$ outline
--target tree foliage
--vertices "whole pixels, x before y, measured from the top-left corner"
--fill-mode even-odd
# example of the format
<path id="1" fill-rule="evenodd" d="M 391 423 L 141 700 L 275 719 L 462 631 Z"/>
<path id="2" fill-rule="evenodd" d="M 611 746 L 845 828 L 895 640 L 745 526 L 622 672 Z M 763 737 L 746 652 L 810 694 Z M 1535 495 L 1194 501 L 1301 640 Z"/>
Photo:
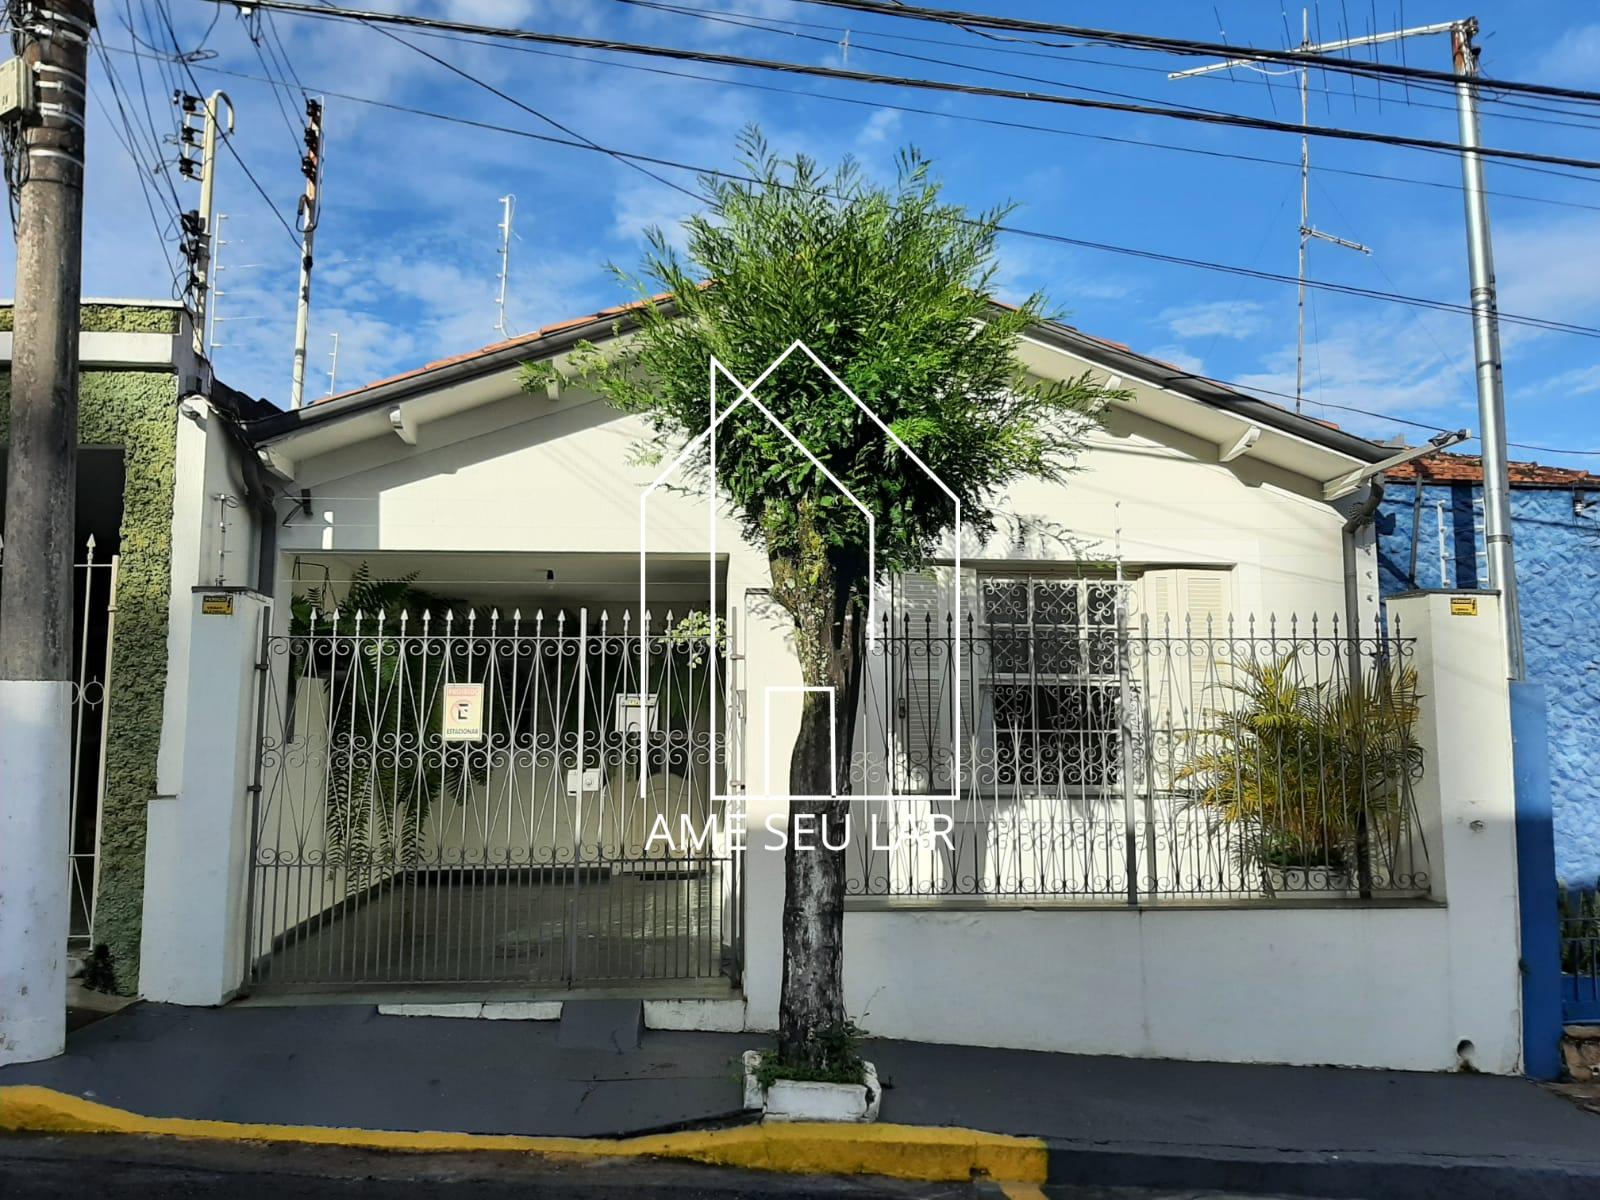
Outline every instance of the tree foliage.
<path id="1" fill-rule="evenodd" d="M 1044 315 L 1042 296 L 1008 308 L 993 304 L 997 230 L 1009 207 L 978 214 L 944 200 L 928 161 L 911 149 L 900 153 L 894 183 L 875 185 L 851 159 L 828 171 L 805 155 L 783 160 L 751 129 L 740 138 L 741 157 L 752 181 L 707 176 L 708 210 L 685 221 L 682 253 L 662 230 L 652 230 L 642 268 L 617 274 L 639 297 L 638 333 L 619 355 L 581 354 L 585 379 L 617 406 L 648 419 L 656 451 L 673 452 L 708 425 L 709 363 L 714 356 L 742 381 L 750 382 L 797 339 L 804 341 L 962 501 L 964 523 L 978 534 L 993 529 L 995 496 L 1017 477 L 1060 478 L 1107 395 L 1086 377 L 1065 381 L 1031 379 L 1016 358 L 1019 335 Z M 811 363 L 796 355 L 769 378 L 757 395 L 875 516 L 879 571 L 914 568 L 936 551 L 954 524 L 952 501 Z M 788 439 L 748 406 L 718 430 L 718 483 L 753 541 L 816 579 L 822 559 L 850 565 L 855 588 L 863 586 L 866 526 L 855 508 Z"/>
<path id="2" fill-rule="evenodd" d="M 1040 295 L 1013 307 L 994 303 L 997 232 L 1008 206 L 975 215 L 944 199 L 929 162 L 911 149 L 900 153 L 893 182 L 876 184 L 850 159 L 829 170 L 806 156 L 779 158 L 753 128 L 739 142 L 747 178 L 704 177 L 709 207 L 683 224 L 681 246 L 654 230 L 640 270 L 616 272 L 638 297 L 633 336 L 573 355 L 582 380 L 615 405 L 646 419 L 655 456 L 674 454 L 709 427 L 712 359 L 749 386 L 798 340 L 804 343 L 926 467 L 926 471 L 802 353 L 790 355 L 754 393 L 800 445 L 747 402 L 719 423 L 715 439 L 719 497 L 769 559 L 773 598 L 793 619 L 793 639 L 805 684 L 832 690 L 833 706 L 817 691 L 806 693 L 789 771 L 790 837 L 785 861 L 784 958 L 777 1063 L 804 1078 L 835 1069 L 828 1033 L 849 1027 L 842 1000 L 843 850 L 796 851 L 796 822 L 817 820 L 824 844 L 847 818 L 847 803 L 829 794 L 833 779 L 848 780 L 871 577 L 868 525 L 857 504 L 873 516 L 877 574 L 913 569 L 947 551 L 959 496 L 964 530 L 983 537 L 994 529 L 999 495 L 1018 478 L 1061 479 L 1109 394 L 1085 376 L 1063 381 L 1032 377 L 1018 359 L 1019 338 L 1045 314 Z M 550 369 L 529 367 L 524 384 L 542 391 Z M 738 399 L 738 389 L 718 387 L 724 412 Z M 688 462 L 689 471 L 706 470 L 709 455 Z"/>

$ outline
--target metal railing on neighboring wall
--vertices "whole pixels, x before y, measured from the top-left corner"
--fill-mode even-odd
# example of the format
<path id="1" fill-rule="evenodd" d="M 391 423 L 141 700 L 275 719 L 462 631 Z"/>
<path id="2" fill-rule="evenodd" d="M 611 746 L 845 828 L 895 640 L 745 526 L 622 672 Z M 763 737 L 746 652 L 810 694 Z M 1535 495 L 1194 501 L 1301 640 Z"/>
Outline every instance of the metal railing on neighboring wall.
<path id="1" fill-rule="evenodd" d="M 117 592 L 121 556 L 97 557 L 97 539 L 91 534 L 86 541 L 81 560 L 74 564 L 74 665 L 71 724 L 72 751 L 69 802 L 69 843 L 67 864 L 70 906 L 69 945 L 78 950 L 93 946 L 99 875 L 100 827 L 107 781 L 107 760 Z M 3 583 L 3 563 L 0 559 L 0 587 Z"/>
<path id="2" fill-rule="evenodd" d="M 1600 894 L 1592 890 L 1561 894 L 1561 958 L 1563 1015 L 1566 1022 L 1600 1023 Z"/>
<path id="3" fill-rule="evenodd" d="M 965 621 L 958 641 L 952 620 L 917 614 L 886 621 L 869 654 L 851 787 L 856 795 L 891 797 L 858 801 L 849 890 L 856 896 L 1117 903 L 1424 897 L 1429 891 L 1428 850 L 1412 791 L 1421 771 L 1412 641 L 1382 627 L 1352 637 L 1335 622 L 1132 622 L 1110 584 L 1092 585 L 1056 612 L 990 602 L 987 622 Z"/>
<path id="4" fill-rule="evenodd" d="M 484 983 L 564 985 L 621 981 L 738 978 L 741 950 L 741 866 L 722 839 L 685 840 L 681 825 L 703 832 L 721 805 L 727 722 L 736 718 L 725 691 L 729 639 L 698 615 L 675 623 L 671 615 L 642 641 L 631 621 L 580 610 L 526 618 L 492 613 L 314 615 L 291 635 L 269 636 L 264 646 L 249 926 L 251 979 L 258 986 Z M 673 844 L 651 837 L 660 820 L 672 831 Z"/>

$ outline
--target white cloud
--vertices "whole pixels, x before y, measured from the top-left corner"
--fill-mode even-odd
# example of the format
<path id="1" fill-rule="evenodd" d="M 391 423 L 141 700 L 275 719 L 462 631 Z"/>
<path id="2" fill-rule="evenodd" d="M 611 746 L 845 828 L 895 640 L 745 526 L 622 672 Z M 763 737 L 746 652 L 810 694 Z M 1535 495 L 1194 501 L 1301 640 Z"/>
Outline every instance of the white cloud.
<path id="1" fill-rule="evenodd" d="M 1537 390 L 1542 393 L 1553 394 L 1558 398 L 1567 398 L 1600 393 L 1600 364 L 1582 366 L 1564 371 L 1539 384 Z"/>
<path id="2" fill-rule="evenodd" d="M 1161 313 L 1160 317 L 1174 336 L 1183 339 L 1224 337 L 1243 340 L 1263 332 L 1267 326 L 1264 305 L 1253 301 L 1217 301 L 1170 308 Z"/>
<path id="3" fill-rule="evenodd" d="M 1535 78 L 1548 83 L 1589 87 L 1600 72 L 1600 24 L 1592 24 L 1567 31 L 1546 51 L 1526 77 Z"/>
<path id="4" fill-rule="evenodd" d="M 857 136 L 857 144 L 862 147 L 877 146 L 892 138 L 897 137 L 904 117 L 899 111 L 887 109 L 878 109 L 872 113 Z"/>

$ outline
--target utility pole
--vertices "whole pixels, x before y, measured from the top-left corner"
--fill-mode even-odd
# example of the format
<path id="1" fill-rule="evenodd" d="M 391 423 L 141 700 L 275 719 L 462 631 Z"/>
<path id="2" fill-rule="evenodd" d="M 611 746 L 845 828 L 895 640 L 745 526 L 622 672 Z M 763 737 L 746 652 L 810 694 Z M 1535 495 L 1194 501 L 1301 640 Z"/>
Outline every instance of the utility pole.
<path id="1" fill-rule="evenodd" d="M 1473 42 L 1479 27 L 1475 18 L 1454 23 L 1451 36 L 1455 73 L 1463 78 L 1456 86 L 1462 159 L 1463 189 L 1467 235 L 1484 487 L 1485 542 L 1490 587 L 1499 590 L 1510 680 L 1522 681 L 1526 676 L 1511 522 L 1506 422 L 1495 276 L 1482 160 L 1476 149 L 1480 144 L 1477 106 L 1479 53 Z"/>
<path id="2" fill-rule="evenodd" d="M 1313 44 L 1301 43 L 1299 53 L 1326 54 L 1357 47 L 1373 46 L 1419 36 L 1450 34 L 1454 74 L 1463 77 L 1456 85 L 1459 139 L 1462 148 L 1462 170 L 1484 485 L 1485 533 L 1489 587 L 1498 591 L 1510 679 L 1521 682 L 1526 673 L 1515 565 L 1510 505 L 1505 404 L 1491 236 L 1480 146 L 1477 104 L 1480 51 L 1472 44 L 1479 27 L 1475 17 Z M 1169 74 L 1175 79 L 1238 67 L 1258 66 L 1260 60 L 1245 54 L 1227 61 Z M 1302 110 L 1305 114 L 1305 86 L 1302 72 Z M 1302 152 L 1303 179 L 1309 163 Z M 1302 304 L 1305 277 L 1302 261 Z M 1302 238 L 1308 223 L 1303 217 Z"/>
<path id="3" fill-rule="evenodd" d="M 331 361 L 329 372 L 329 380 L 328 393 L 329 397 L 336 394 L 336 384 L 338 364 L 339 340 L 339 332 L 334 332 L 331 336 L 332 340 Z"/>
<path id="4" fill-rule="evenodd" d="M 0 592 L 0 988 L 0 1063 L 42 1060 L 63 1052 L 65 1039 L 66 952 L 69 927 L 69 835 L 73 642 L 73 587 L 87 51 L 94 18 L 93 0 L 54 0 L 47 6 L 15 6 L 19 93 L 9 100 L 4 118 L 21 126 L 8 174 L 18 187 L 16 298 L 11 371 L 11 408 L 4 536 L 4 585 Z"/>
<path id="5" fill-rule="evenodd" d="M 497 302 L 497 319 L 495 328 L 502 338 L 510 337 L 510 333 L 506 319 L 506 307 L 509 272 L 509 254 L 512 232 L 515 202 L 515 195 L 509 194 L 500 198 L 503 210 L 503 219 L 498 227 L 501 233 L 501 264 Z"/>
<path id="6" fill-rule="evenodd" d="M 182 108 L 183 118 L 180 134 L 179 171 L 185 178 L 194 179 L 198 168 L 187 152 L 193 146 L 194 130 L 190 120 L 199 113 L 203 120 L 198 171 L 201 192 L 199 208 L 184 223 L 191 234 L 189 250 L 191 266 L 190 280 L 195 306 L 195 350 L 204 357 L 207 349 L 209 296 L 217 230 L 214 212 L 217 139 L 220 109 L 226 108 L 226 136 L 232 136 L 235 124 L 234 107 L 226 93 L 218 90 L 204 101 L 203 113 L 200 98 L 180 92 L 174 94 L 174 101 Z"/>
<path id="7" fill-rule="evenodd" d="M 323 125 L 323 104 L 319 100 L 306 98 L 307 123 L 305 133 L 306 152 L 302 160 L 302 171 L 306 178 L 305 190 L 299 202 L 298 219 L 302 235 L 302 250 L 290 405 L 294 410 L 302 406 L 307 347 L 314 237 L 320 217 L 321 189 L 324 144 Z"/>

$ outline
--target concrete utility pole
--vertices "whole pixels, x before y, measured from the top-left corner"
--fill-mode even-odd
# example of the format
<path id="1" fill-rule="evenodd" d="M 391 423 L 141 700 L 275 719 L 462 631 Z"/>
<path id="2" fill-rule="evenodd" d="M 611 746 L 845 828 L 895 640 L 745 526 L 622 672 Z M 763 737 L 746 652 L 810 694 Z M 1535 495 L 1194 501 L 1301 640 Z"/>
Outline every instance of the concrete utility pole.
<path id="1" fill-rule="evenodd" d="M 1472 43 L 1479 27 L 1475 18 L 1453 24 L 1451 34 L 1455 73 L 1466 78 L 1457 84 L 1459 142 L 1467 148 L 1462 155 L 1463 189 L 1468 246 L 1484 488 L 1484 516 L 1489 586 L 1500 592 L 1510 679 L 1521 682 L 1526 676 L 1512 533 L 1506 423 L 1495 277 L 1482 160 L 1476 149 L 1480 145 L 1477 100 L 1478 50 Z"/>
<path id="2" fill-rule="evenodd" d="M 21 5 L 16 25 L 30 98 L 19 105 L 21 162 L 9 164 L 12 179 L 20 179 L 3 587 L 0 591 L 0 1063 L 40 1060 L 62 1053 L 65 1040 L 66 949 L 69 930 L 69 840 L 73 651 L 73 596 L 85 111 L 88 41 L 94 22 L 93 0 L 54 0 L 47 6 Z"/>
<path id="3" fill-rule="evenodd" d="M 1479 27 L 1475 17 L 1314 44 L 1304 40 L 1297 53 L 1327 54 L 1351 48 L 1383 44 L 1413 37 L 1450 34 L 1455 75 L 1464 77 L 1456 84 L 1459 142 L 1463 146 L 1462 163 L 1482 455 L 1488 585 L 1501 594 L 1500 610 L 1511 680 L 1525 680 L 1525 664 L 1511 522 L 1505 405 L 1492 248 L 1480 145 L 1477 101 L 1478 49 L 1472 44 Z M 1260 60 L 1247 55 L 1168 75 L 1175 79 L 1239 67 L 1259 66 Z M 1307 227 L 1304 177 L 1309 164 L 1302 149 L 1302 235 L 1301 302 L 1303 314 L 1305 281 L 1303 240 L 1308 236 L 1326 237 Z M 1302 71 L 1302 112 L 1305 119 L 1305 85 Z M 1297 381 L 1297 410 L 1301 389 Z"/>
<path id="4" fill-rule="evenodd" d="M 293 373 L 290 400 L 291 408 L 297 409 L 302 406 L 307 348 L 314 237 L 320 217 L 321 187 L 324 142 L 323 131 L 323 106 L 321 101 L 308 98 L 306 102 L 307 123 L 305 133 L 306 154 L 302 160 L 302 170 L 307 180 L 305 190 L 299 202 L 299 221 L 303 240 L 297 310 Z"/>

